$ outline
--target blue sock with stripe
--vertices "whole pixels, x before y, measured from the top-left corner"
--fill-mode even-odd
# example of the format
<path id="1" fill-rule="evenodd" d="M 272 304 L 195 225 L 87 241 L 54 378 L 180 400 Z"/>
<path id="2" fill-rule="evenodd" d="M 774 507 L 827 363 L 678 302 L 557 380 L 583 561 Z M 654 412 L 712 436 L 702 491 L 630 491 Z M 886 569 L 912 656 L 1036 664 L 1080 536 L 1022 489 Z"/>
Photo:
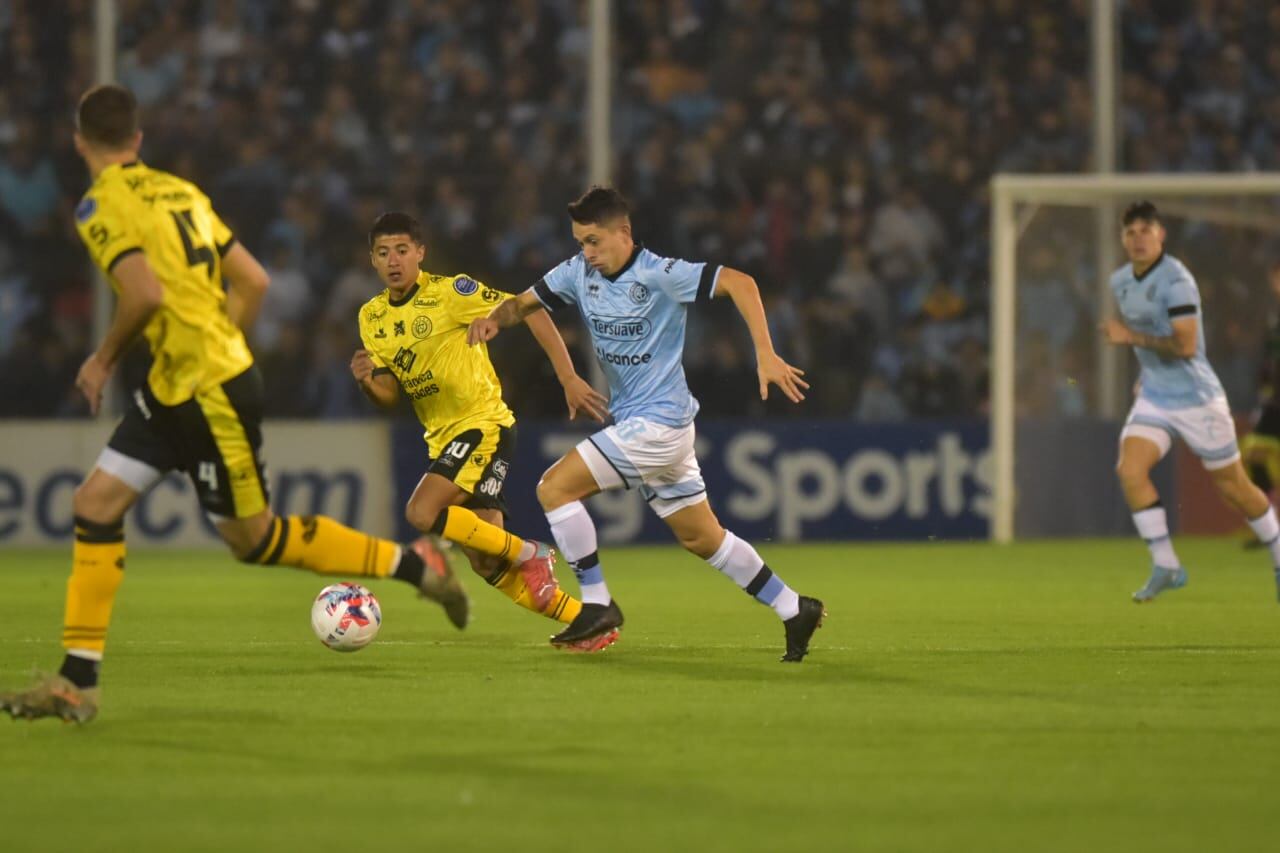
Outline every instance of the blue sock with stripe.
<path id="1" fill-rule="evenodd" d="M 612 599 L 604 579 L 598 555 L 596 529 L 584 505 L 578 500 L 545 513 L 546 517 L 561 554 L 571 565 L 579 584 L 581 601 L 585 604 L 607 605 Z"/>
<path id="2" fill-rule="evenodd" d="M 707 561 L 757 600 L 769 606 L 784 620 L 791 618 L 799 613 L 799 596 L 768 567 L 750 544 L 738 538 L 731 531 L 726 531 L 722 544 Z"/>

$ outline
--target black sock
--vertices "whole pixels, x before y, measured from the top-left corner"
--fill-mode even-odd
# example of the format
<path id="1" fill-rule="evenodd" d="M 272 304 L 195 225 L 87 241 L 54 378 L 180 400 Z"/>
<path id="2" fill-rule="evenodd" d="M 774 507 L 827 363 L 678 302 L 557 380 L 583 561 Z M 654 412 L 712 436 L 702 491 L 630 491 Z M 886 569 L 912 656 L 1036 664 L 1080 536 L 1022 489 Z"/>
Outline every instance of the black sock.
<path id="1" fill-rule="evenodd" d="M 401 555 L 399 563 L 392 577 L 406 582 L 415 587 L 420 587 L 424 575 L 425 565 L 422 559 L 408 544 L 401 545 Z"/>
<path id="2" fill-rule="evenodd" d="M 86 689 L 96 687 L 98 682 L 100 662 L 68 654 L 65 657 L 59 673 L 77 687 Z"/>

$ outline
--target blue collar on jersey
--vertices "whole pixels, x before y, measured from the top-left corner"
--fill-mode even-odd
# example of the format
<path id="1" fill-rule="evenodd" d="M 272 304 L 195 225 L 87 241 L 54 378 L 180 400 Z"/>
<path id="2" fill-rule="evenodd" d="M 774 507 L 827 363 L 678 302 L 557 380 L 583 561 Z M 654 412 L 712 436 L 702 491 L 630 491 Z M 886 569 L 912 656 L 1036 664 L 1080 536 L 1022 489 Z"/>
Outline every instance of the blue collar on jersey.
<path id="1" fill-rule="evenodd" d="M 1157 259 L 1140 275 L 1134 273 L 1135 280 L 1140 282 L 1148 276 L 1161 264 L 1165 257 L 1163 250 Z"/>
<path id="2" fill-rule="evenodd" d="M 636 242 L 633 247 L 633 251 L 625 264 L 614 275 L 608 275 L 601 272 L 602 276 L 612 283 L 615 282 L 633 266 L 640 253 L 643 249 L 643 244 Z"/>

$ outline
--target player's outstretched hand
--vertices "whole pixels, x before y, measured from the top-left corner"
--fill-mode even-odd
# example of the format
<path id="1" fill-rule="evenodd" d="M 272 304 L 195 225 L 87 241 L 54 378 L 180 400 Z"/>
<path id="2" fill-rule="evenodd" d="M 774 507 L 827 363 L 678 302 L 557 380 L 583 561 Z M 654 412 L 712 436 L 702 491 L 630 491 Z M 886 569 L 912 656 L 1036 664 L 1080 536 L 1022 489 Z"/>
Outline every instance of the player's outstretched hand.
<path id="1" fill-rule="evenodd" d="M 577 415 L 581 411 L 600 423 L 604 423 L 608 414 L 607 405 L 607 399 L 582 378 L 576 375 L 564 385 L 564 393 L 569 412 L 570 420 L 575 420 Z"/>
<path id="2" fill-rule="evenodd" d="M 758 375 L 760 396 L 762 400 L 768 400 L 768 384 L 776 384 L 792 403 L 798 403 L 806 399 L 802 389 L 809 389 L 809 384 L 803 379 L 804 371 L 789 364 L 774 353 L 760 360 L 757 371 Z"/>
<path id="3" fill-rule="evenodd" d="M 367 351 L 363 349 L 358 349 L 354 354 L 350 364 L 352 374 L 358 384 L 362 386 L 370 381 L 375 366 L 371 357 Z"/>
<path id="4" fill-rule="evenodd" d="M 1110 344 L 1117 345 L 1126 345 L 1131 342 L 1130 331 L 1122 322 L 1115 318 L 1109 318 L 1099 326 L 1099 329 Z"/>
<path id="5" fill-rule="evenodd" d="M 96 415 L 100 407 L 105 387 L 111 375 L 112 370 L 100 360 L 95 351 L 84 362 L 78 372 L 75 383 L 76 388 L 82 392 L 88 402 L 91 413 Z"/>
<path id="6" fill-rule="evenodd" d="M 473 320 L 468 329 L 467 344 L 473 346 L 480 343 L 486 343 L 494 338 L 498 333 L 500 328 L 497 322 L 487 317 Z"/>

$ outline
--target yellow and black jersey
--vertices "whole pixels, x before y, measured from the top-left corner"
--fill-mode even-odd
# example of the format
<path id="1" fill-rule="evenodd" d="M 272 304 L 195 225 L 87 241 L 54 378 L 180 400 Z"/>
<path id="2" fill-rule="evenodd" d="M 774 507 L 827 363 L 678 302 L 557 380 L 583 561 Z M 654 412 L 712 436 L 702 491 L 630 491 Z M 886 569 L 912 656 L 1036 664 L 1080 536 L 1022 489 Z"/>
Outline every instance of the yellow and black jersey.
<path id="1" fill-rule="evenodd" d="M 119 260 L 141 251 L 163 287 L 163 304 L 143 330 L 155 360 L 147 381 L 158 402 L 173 406 L 192 398 L 197 392 L 217 386 L 252 366 L 252 357 L 241 330 L 227 317 L 220 260 L 235 241 L 231 232 L 215 213 L 208 198 L 192 183 L 136 162 L 104 168 L 82 199 L 74 213 L 78 230 L 94 262 L 106 273 L 114 289 L 120 290 L 112 272 Z"/>
<path id="2" fill-rule="evenodd" d="M 358 314 L 361 338 L 374 363 L 376 373 L 392 373 L 407 394 L 424 429 L 431 457 L 439 457 L 444 443 L 470 427 L 481 425 L 512 426 L 515 417 L 502 399 L 501 388 L 484 344 L 467 346 L 467 331 L 471 321 L 485 316 L 511 295 L 494 290 L 464 275 L 441 276 L 421 271 L 416 282 L 400 299 L 393 299 L 386 289 L 364 305 Z"/>

